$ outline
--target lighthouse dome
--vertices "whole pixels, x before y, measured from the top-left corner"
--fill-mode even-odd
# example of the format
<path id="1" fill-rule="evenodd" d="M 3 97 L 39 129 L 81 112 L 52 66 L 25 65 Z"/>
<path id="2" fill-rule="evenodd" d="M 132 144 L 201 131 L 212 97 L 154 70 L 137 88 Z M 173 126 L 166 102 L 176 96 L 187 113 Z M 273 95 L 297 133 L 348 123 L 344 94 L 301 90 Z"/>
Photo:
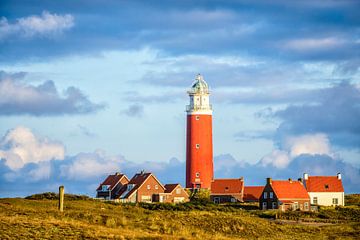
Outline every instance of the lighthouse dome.
<path id="1" fill-rule="evenodd" d="M 208 85 L 201 74 L 198 74 L 196 77 L 195 81 L 192 85 L 190 92 L 193 93 L 208 93 L 209 91 Z"/>

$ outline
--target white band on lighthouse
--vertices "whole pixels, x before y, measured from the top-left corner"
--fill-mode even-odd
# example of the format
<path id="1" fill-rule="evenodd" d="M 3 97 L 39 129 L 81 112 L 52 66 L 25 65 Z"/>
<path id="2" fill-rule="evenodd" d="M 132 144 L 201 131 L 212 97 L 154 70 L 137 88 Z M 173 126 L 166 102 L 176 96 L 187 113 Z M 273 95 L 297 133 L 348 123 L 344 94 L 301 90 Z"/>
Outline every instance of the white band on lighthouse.
<path id="1" fill-rule="evenodd" d="M 198 74 L 191 88 L 188 92 L 190 99 L 190 104 L 186 106 L 186 111 L 188 115 L 212 115 L 212 107 L 209 102 L 209 96 L 210 94 L 208 85 L 203 78 L 202 75 Z"/>

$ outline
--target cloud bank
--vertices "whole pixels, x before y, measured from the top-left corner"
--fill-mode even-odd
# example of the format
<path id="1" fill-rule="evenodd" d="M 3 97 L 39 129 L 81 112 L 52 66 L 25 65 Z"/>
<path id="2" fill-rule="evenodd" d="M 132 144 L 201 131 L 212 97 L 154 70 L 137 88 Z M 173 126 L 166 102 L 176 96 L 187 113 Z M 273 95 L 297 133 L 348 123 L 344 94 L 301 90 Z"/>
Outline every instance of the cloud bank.
<path id="1" fill-rule="evenodd" d="M 40 137 L 35 136 L 31 130 L 27 128 L 23 127 L 18 127 L 8 131 L 5 135 L 0 142 L 0 159 L 4 159 L 4 164 L 12 170 L 17 170 L 23 168 L 25 164 L 32 163 L 36 163 L 45 162 L 49 161 L 53 159 L 64 160 L 65 151 L 64 146 L 58 142 L 52 141 L 46 138 Z"/>
<path id="2" fill-rule="evenodd" d="M 8 39 L 6 38 L 17 37 L 31 38 L 36 36 L 43 37 L 53 37 L 60 34 L 74 26 L 74 18 L 71 14 L 60 15 L 56 14 L 52 14 L 47 11 L 43 11 L 40 16 L 36 15 L 32 15 L 27 17 L 18 18 L 14 23 L 10 23 L 6 17 L 2 17 L 0 20 L 0 41 Z"/>
<path id="3" fill-rule="evenodd" d="M 92 113 L 104 108 L 104 104 L 97 104 L 92 102 L 82 93 L 80 89 L 71 86 L 64 90 L 62 94 L 60 94 L 53 81 L 49 80 L 37 86 L 28 84 L 20 79 L 23 75 L 19 76 L 15 74 L 7 74 L 3 73 L 3 78 L 0 78 L 0 115 L 6 116 L 11 115 L 23 115 L 25 114 L 38 116 L 47 115 L 79 114 Z"/>
<path id="4" fill-rule="evenodd" d="M 0 197 L 15 196 L 24 196 L 38 192 L 51 191 L 56 191 L 59 185 L 65 185 L 68 192 L 93 196 L 98 185 L 107 175 L 116 172 L 123 172 L 129 177 L 142 170 L 154 172 L 162 183 L 180 183 L 184 186 L 185 176 L 185 162 L 174 158 L 166 162 L 147 161 L 139 163 L 130 161 L 121 156 L 110 156 L 101 150 L 85 153 L 80 153 L 73 156 L 64 156 L 64 145 L 45 138 L 36 136 L 28 129 L 19 127 L 6 133 L 1 142 L 0 149 L 1 158 L 0 163 Z M 315 134 L 289 138 L 282 148 L 278 148 L 255 164 L 250 164 L 244 161 L 238 161 L 228 153 L 214 157 L 215 178 L 237 178 L 244 176 L 246 185 L 263 185 L 267 176 L 279 179 L 296 178 L 301 177 L 304 172 L 314 175 L 334 175 L 338 172 L 343 173 L 343 181 L 346 192 L 359 192 L 360 170 L 333 154 L 327 138 L 322 134 Z"/>

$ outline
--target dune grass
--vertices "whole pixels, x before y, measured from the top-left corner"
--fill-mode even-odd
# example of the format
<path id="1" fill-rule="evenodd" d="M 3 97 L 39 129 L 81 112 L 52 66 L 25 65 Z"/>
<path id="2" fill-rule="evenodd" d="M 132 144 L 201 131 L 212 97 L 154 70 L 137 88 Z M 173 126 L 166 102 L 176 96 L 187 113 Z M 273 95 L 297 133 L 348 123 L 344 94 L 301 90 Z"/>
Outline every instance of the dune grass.
<path id="1" fill-rule="evenodd" d="M 83 198 L 79 199 L 75 197 L 65 201 L 64 212 L 60 213 L 57 209 L 57 201 L 44 199 L 0 199 L 0 239 L 26 239 L 30 238 L 47 239 L 98 239 L 102 238 L 109 239 L 316 239 L 354 239 L 359 236 L 360 230 L 359 221 L 355 218 L 324 226 L 313 225 L 289 224 L 260 217 L 264 213 L 258 210 L 246 210 L 237 206 L 220 206 L 212 204 L 200 204 L 192 203 L 176 205 L 146 204 L 135 205 L 131 204 L 116 204 L 109 202 L 104 202 Z M 328 217 L 334 218 L 338 209 L 331 209 L 334 213 Z M 355 214 L 358 214 L 358 207 L 355 207 Z M 318 215 L 314 217 L 320 219 Z"/>

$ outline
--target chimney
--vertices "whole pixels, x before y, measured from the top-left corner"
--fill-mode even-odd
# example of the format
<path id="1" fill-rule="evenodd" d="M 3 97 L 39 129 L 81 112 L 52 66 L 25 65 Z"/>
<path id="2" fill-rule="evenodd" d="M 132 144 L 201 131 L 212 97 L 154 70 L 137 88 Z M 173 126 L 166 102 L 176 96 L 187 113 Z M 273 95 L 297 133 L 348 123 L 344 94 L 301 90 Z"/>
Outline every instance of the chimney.
<path id="1" fill-rule="evenodd" d="M 267 179 L 267 184 L 271 185 L 272 183 L 272 178 L 267 178 L 266 181 Z"/>
<path id="2" fill-rule="evenodd" d="M 304 173 L 303 176 L 304 180 L 308 180 L 309 175 L 306 173 Z"/>
<path id="3" fill-rule="evenodd" d="M 340 180 L 341 180 L 341 173 L 337 173 L 337 179 Z"/>
<path id="4" fill-rule="evenodd" d="M 298 178 L 298 180 L 302 185 L 303 183 L 303 179 L 302 178 Z"/>
<path id="5" fill-rule="evenodd" d="M 116 172 L 115 175 L 121 175 L 121 173 L 120 172 Z"/>
<path id="6" fill-rule="evenodd" d="M 292 183 L 292 179 L 290 178 L 287 180 L 291 183 Z"/>

